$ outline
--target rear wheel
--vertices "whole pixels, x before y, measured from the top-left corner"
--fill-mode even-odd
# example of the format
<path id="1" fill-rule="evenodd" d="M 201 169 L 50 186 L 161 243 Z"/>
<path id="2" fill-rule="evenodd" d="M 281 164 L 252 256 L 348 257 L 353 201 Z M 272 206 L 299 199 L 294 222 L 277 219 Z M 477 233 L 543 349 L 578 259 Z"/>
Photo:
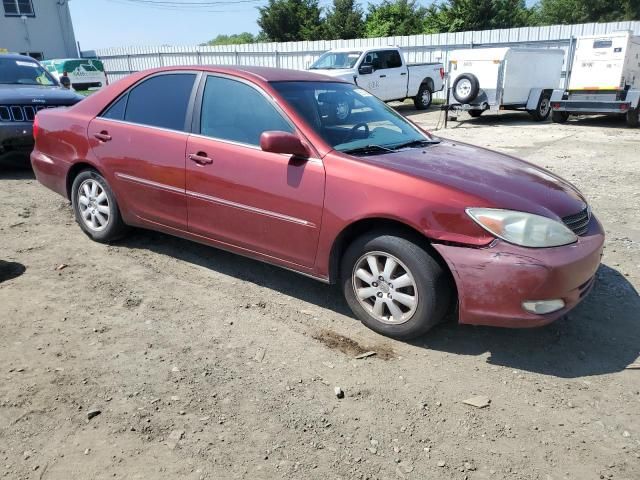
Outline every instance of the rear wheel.
<path id="1" fill-rule="evenodd" d="M 84 170 L 77 175 L 73 182 L 71 198 L 76 220 L 84 232 L 92 239 L 98 242 L 109 242 L 121 238 L 126 231 L 126 226 L 122 220 L 117 202 L 106 180 L 97 172 L 93 170 Z"/>
<path id="2" fill-rule="evenodd" d="M 421 110 L 428 109 L 432 102 L 432 92 L 427 84 L 422 84 L 419 89 L 418 93 L 414 99 L 414 104 L 416 109 Z"/>
<path id="3" fill-rule="evenodd" d="M 555 123 L 566 123 L 569 117 L 569 113 L 564 111 L 553 111 L 552 114 L 552 121 Z"/>
<path id="4" fill-rule="evenodd" d="M 634 108 L 636 109 L 631 109 L 627 111 L 626 116 L 626 122 L 629 127 L 636 128 L 640 125 L 640 108 Z"/>
<path id="5" fill-rule="evenodd" d="M 341 278 L 343 293 L 354 314 L 368 327 L 381 334 L 398 339 L 409 339 L 422 335 L 442 320 L 448 308 L 452 293 L 446 272 L 435 259 L 420 246 L 405 238 L 391 234 L 377 233 L 373 232 L 357 239 L 350 245 L 342 259 Z"/>
<path id="6" fill-rule="evenodd" d="M 551 112 L 551 102 L 549 94 L 542 94 L 542 95 L 535 110 L 529 111 L 535 120 L 539 121 L 543 121 L 547 120 Z"/>

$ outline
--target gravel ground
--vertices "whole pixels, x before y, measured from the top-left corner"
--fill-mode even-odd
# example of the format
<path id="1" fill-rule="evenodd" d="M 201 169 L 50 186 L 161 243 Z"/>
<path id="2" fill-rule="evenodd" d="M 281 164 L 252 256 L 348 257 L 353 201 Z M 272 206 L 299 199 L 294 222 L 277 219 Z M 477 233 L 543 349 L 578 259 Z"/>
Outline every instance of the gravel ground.
<path id="1" fill-rule="evenodd" d="M 640 345 L 640 229 L 637 213 L 640 209 L 639 130 L 629 130 L 618 119 L 586 119 L 559 125 L 535 123 L 519 112 L 453 123 L 436 133 L 517 155 L 564 176 L 583 190 L 608 232 L 607 248 L 594 291 L 568 318 L 536 330 L 512 330 L 444 324 L 414 343 L 395 342 L 367 330 L 351 317 L 337 290 L 277 268 L 153 232 L 137 231 L 120 243 L 108 246 L 90 242 L 75 224 L 68 202 L 37 184 L 28 171 L 2 170 L 0 179 L 0 477 L 15 479 L 184 479 L 516 479 L 640 479 L 640 369 L 626 368 L 638 360 Z M 439 112 L 418 113 L 407 105 L 398 110 L 432 130 L 442 118 Z M 462 403 L 477 394 L 491 399 L 484 409 Z M 378 353 L 362 360 L 354 357 L 369 350 Z M 345 398 L 337 399 L 334 387 L 342 388 Z"/>

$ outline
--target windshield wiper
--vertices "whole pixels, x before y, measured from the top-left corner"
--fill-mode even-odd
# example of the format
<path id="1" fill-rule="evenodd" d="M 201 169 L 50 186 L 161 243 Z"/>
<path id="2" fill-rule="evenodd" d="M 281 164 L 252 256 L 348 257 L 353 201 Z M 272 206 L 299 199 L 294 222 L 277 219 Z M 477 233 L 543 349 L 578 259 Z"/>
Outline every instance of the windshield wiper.
<path id="1" fill-rule="evenodd" d="M 361 147 L 359 147 L 342 151 L 343 153 L 352 154 L 357 154 L 378 153 L 391 153 L 396 150 L 380 145 L 371 144 Z"/>
<path id="2" fill-rule="evenodd" d="M 402 148 L 416 147 L 426 145 L 433 144 L 437 144 L 441 142 L 437 140 L 433 140 L 419 139 L 393 146 L 393 150 L 398 150 Z"/>

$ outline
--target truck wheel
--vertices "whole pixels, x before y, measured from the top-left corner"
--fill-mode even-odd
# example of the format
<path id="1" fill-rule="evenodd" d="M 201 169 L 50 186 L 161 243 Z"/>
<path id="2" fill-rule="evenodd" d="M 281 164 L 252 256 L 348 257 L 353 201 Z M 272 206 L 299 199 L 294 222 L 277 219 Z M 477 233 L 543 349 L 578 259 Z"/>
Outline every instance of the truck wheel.
<path id="1" fill-rule="evenodd" d="M 453 85 L 453 96 L 460 104 L 468 104 L 474 99 L 475 99 L 479 92 L 479 82 L 476 76 L 470 73 L 465 73 L 458 76 Z"/>
<path id="2" fill-rule="evenodd" d="M 550 96 L 547 94 L 542 94 L 537 106 L 535 110 L 529 111 L 535 120 L 539 121 L 543 121 L 547 120 L 551 112 L 551 105 Z"/>
<path id="3" fill-rule="evenodd" d="M 566 123 L 569 117 L 569 112 L 561 111 L 553 111 L 552 114 L 552 122 L 555 123 Z"/>
<path id="4" fill-rule="evenodd" d="M 469 110 L 468 112 L 471 117 L 476 118 L 480 117 L 482 115 L 483 111 L 484 110 Z"/>
<path id="5" fill-rule="evenodd" d="M 354 313 L 367 327 L 383 335 L 400 339 L 409 339 L 422 335 L 442 320 L 450 305 L 452 291 L 447 273 L 441 266 L 424 248 L 401 236 L 379 232 L 372 232 L 357 239 L 349 246 L 342 259 L 341 266 L 341 280 L 343 292 L 347 302 Z"/>
<path id="6" fill-rule="evenodd" d="M 414 105 L 417 110 L 423 110 L 428 109 L 432 102 L 432 92 L 427 84 L 422 84 L 419 89 L 418 93 L 414 99 Z"/>
<path id="7" fill-rule="evenodd" d="M 640 108 L 634 108 L 636 109 L 631 109 L 627 111 L 626 116 L 626 122 L 629 127 L 636 128 L 640 125 Z"/>
<path id="8" fill-rule="evenodd" d="M 114 241 L 122 237 L 126 231 L 126 226 L 123 221 L 114 195 L 106 180 L 95 170 L 84 170 L 75 177 L 71 191 L 71 198 L 76 220 L 82 229 L 92 240 L 103 243 Z"/>

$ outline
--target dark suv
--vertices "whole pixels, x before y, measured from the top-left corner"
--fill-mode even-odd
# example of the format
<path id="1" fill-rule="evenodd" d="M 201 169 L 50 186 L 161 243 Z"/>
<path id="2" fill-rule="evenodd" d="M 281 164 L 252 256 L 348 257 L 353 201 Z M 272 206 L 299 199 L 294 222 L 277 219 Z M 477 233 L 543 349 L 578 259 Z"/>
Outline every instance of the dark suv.
<path id="1" fill-rule="evenodd" d="M 64 88 L 51 76 L 43 66 L 30 57 L 11 54 L 0 54 L 0 165 L 9 164 L 18 164 L 27 165 L 29 161 L 29 156 L 34 144 L 32 133 L 32 126 L 35 115 L 40 109 L 74 105 L 84 98 L 74 92 Z"/>

